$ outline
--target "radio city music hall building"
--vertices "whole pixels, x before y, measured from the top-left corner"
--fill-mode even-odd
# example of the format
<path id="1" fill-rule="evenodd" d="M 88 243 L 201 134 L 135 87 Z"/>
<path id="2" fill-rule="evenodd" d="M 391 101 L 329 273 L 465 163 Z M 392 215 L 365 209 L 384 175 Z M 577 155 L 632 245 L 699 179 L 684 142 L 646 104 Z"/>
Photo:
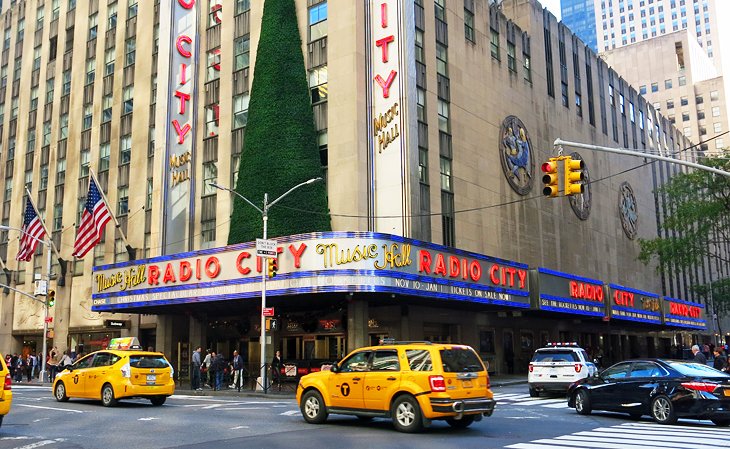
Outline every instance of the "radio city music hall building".
<path id="1" fill-rule="evenodd" d="M 295 0 L 334 231 L 277 237 L 279 274 L 267 282 L 267 303 L 276 310 L 277 328 L 270 331 L 271 349 L 281 349 L 286 361 L 330 360 L 384 337 L 472 344 L 496 371 L 524 371 L 534 349 L 549 340 L 577 340 L 586 347 L 601 347 L 608 360 L 636 355 L 663 355 L 703 338 L 714 327 L 707 305 L 690 290 L 695 273 L 662 274 L 638 261 L 638 238 L 654 238 L 664 214 L 652 191 L 678 168 L 586 151 L 574 155 L 585 161 L 590 182 L 582 196 L 543 198 L 538 164 L 557 154 L 551 143 L 557 138 L 611 146 L 680 150 L 690 144 L 669 122 L 535 1 L 504 1 L 500 10 L 483 1 L 371 0 L 363 2 Z M 86 352 L 103 347 L 110 337 L 132 335 L 166 353 L 184 376 L 192 348 L 201 345 L 229 354 L 238 348 L 251 363 L 258 362 L 262 262 L 253 242 L 226 246 L 232 205 L 231 195 L 208 184 L 235 187 L 263 9 L 263 1 L 176 0 L 140 2 L 132 0 L 74 2 L 33 0 L 2 3 L 3 43 L 0 97 L 4 225 L 22 227 L 23 186 L 27 184 L 62 256 L 69 257 L 92 169 L 137 257 L 132 261 L 119 232 L 107 225 L 104 240 L 83 259 L 70 263 L 51 311 L 52 345 Z M 41 348 L 42 307 L 12 292 L 3 294 L 0 348 Z M 8 231 L 0 248 L 13 288 L 31 290 L 35 274 L 43 273 L 42 247 L 30 263 L 16 263 L 17 236 Z M 269 193 L 274 198 L 292 187 L 271 185 Z M 706 276 L 718 271 L 710 265 L 701 268 Z"/>

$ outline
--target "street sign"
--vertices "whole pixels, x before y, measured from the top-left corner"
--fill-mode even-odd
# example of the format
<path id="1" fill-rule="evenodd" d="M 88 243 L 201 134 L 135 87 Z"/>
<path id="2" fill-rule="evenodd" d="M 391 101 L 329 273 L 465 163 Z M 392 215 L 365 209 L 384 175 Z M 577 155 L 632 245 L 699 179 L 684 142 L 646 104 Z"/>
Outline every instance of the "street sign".
<path id="1" fill-rule="evenodd" d="M 269 258 L 276 258 L 277 254 L 277 245 L 276 240 L 272 240 L 256 239 L 256 255 L 260 257 Z"/>
<path id="2" fill-rule="evenodd" d="M 53 321 L 53 317 L 47 317 L 46 319 L 45 317 L 45 322 L 48 323 L 52 323 Z"/>
<path id="3" fill-rule="evenodd" d="M 273 307 L 266 307 L 268 308 L 264 308 L 263 311 L 262 315 L 265 317 L 273 317 L 275 313 Z"/>
<path id="4" fill-rule="evenodd" d="M 48 284 L 46 280 L 36 280 L 35 283 L 35 288 L 34 295 L 46 295 L 47 293 L 47 284 Z"/>

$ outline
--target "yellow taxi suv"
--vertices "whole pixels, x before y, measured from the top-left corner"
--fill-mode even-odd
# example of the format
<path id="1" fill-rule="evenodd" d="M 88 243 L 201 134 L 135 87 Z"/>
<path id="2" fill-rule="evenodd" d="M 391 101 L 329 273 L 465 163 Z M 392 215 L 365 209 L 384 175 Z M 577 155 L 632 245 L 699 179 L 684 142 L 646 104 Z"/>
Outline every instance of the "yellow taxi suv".
<path id="1" fill-rule="evenodd" d="M 302 377 L 297 388 L 296 398 L 305 421 L 315 424 L 324 423 L 330 413 L 352 415 L 364 420 L 380 417 L 392 419 L 396 430 L 410 433 L 419 431 L 433 420 L 444 420 L 454 428 L 464 428 L 493 413 L 495 403 L 490 387 L 487 369 L 473 349 L 465 345 L 386 341 L 379 346 L 356 349 L 340 362 L 333 364 L 330 370 L 313 373 Z"/>
<path id="2" fill-rule="evenodd" d="M 172 367 L 162 353 L 141 351 L 138 344 L 121 343 L 112 339 L 107 349 L 92 353 L 80 359 L 57 375 L 53 384 L 53 394 L 57 401 L 64 402 L 71 398 L 100 399 L 103 405 L 108 407 L 116 405 L 117 401 L 124 398 L 148 398 L 155 407 L 165 403 L 166 399 L 174 393 L 175 386 Z"/>
<path id="3" fill-rule="evenodd" d="M 4 360 L 4 356 L 0 353 L 0 378 L 4 379 L 4 385 L 2 390 L 0 390 L 0 426 L 1 426 L 4 418 L 10 411 L 12 403 L 12 389 L 11 391 L 12 380 L 10 372 Z"/>

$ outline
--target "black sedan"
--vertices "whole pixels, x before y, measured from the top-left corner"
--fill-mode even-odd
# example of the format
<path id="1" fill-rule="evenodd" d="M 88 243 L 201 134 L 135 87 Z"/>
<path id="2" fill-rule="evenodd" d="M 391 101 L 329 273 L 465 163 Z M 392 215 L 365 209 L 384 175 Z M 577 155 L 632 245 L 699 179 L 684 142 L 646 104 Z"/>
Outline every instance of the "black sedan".
<path id="1" fill-rule="evenodd" d="M 663 424 L 671 424 L 676 422 L 678 418 L 709 419 L 718 426 L 730 426 L 730 376 L 705 365 L 690 362 L 655 359 L 623 361 L 606 369 L 601 374 L 584 379 L 571 385 L 568 392 L 568 405 L 575 408 L 577 413 L 587 415 L 593 410 L 602 410 L 627 413 L 633 418 L 637 419 L 643 415 L 649 415 L 657 422 Z"/>

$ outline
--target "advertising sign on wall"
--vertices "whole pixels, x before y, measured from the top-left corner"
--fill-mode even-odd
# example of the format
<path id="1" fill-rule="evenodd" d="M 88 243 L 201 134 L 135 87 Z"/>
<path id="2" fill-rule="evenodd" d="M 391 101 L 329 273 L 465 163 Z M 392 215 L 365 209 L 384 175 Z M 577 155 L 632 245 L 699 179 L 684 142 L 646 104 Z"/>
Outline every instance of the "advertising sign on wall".
<path id="1" fill-rule="evenodd" d="M 535 308 L 546 311 L 604 317 L 606 312 L 603 283 L 600 281 L 538 267 L 537 274 L 537 289 L 534 294 Z"/>
<path id="2" fill-rule="evenodd" d="M 703 330 L 707 328 L 706 313 L 705 306 L 701 304 L 665 296 L 663 306 L 664 325 L 693 329 L 699 329 Z"/>
<path id="3" fill-rule="evenodd" d="M 350 232 L 330 232 L 277 238 L 277 276 L 267 281 L 267 296 L 325 292 L 384 292 L 525 308 L 529 308 L 529 279 L 526 265 L 459 250 L 385 234 Z M 133 307 L 251 298 L 260 296 L 261 273 L 267 265 L 255 256 L 255 243 L 249 243 L 94 268 L 92 290 L 93 309 L 97 311 L 113 311 Z"/>
<path id="4" fill-rule="evenodd" d="M 608 290 L 609 294 L 608 301 L 611 319 L 615 319 L 656 324 L 662 324 L 662 301 L 659 295 L 625 287 L 615 284 L 609 284 Z"/>

